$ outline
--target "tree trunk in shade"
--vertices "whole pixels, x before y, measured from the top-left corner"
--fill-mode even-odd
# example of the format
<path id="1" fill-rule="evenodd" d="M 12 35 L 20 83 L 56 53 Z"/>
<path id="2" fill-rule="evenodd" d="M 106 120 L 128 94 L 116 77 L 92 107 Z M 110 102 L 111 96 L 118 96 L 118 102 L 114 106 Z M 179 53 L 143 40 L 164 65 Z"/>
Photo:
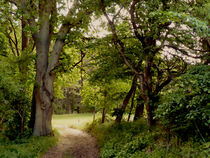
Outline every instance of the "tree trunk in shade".
<path id="1" fill-rule="evenodd" d="M 136 81 L 137 77 L 135 75 L 133 79 L 132 85 L 124 100 L 123 99 L 123 103 L 120 109 L 119 108 L 119 113 L 118 113 L 116 118 L 115 121 L 116 123 L 120 123 L 121 121 L 126 108 L 132 95 L 136 89 Z"/>

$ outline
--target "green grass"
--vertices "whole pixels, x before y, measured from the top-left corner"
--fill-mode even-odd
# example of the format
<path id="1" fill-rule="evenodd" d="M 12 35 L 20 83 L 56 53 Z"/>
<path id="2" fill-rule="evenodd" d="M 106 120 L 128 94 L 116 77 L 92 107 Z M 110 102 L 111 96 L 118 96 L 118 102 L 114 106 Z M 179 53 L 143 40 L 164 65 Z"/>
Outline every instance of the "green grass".
<path id="1" fill-rule="evenodd" d="M 0 158 L 38 158 L 44 153 L 51 147 L 55 145 L 58 140 L 59 136 L 58 132 L 55 132 L 55 136 L 53 137 L 31 137 L 27 139 L 18 139 L 14 141 L 9 141 L 5 139 L 1 138 L 3 139 L 0 141 Z"/>
<path id="2" fill-rule="evenodd" d="M 93 114 L 89 113 L 84 113 L 86 114 L 71 114 L 57 115 L 53 115 L 53 117 L 52 124 L 55 125 L 55 124 L 59 125 L 63 125 L 67 126 L 71 128 L 81 129 L 85 129 L 83 128 L 85 127 L 87 123 L 91 123 L 93 120 Z M 95 117 L 99 117 L 98 115 Z"/>

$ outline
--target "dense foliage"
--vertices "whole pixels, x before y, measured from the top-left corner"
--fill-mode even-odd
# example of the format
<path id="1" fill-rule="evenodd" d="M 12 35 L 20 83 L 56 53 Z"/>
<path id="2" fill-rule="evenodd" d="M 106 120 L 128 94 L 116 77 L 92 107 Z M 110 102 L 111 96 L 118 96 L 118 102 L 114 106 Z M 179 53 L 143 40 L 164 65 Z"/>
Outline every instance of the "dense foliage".
<path id="1" fill-rule="evenodd" d="M 188 70 L 186 74 L 183 75 L 172 84 L 165 93 L 161 103 L 158 107 L 157 112 L 157 117 L 160 118 L 161 123 L 168 128 L 171 132 L 175 132 L 180 135 L 184 139 L 186 139 L 193 136 L 194 138 L 198 137 L 203 139 L 204 142 L 209 141 L 210 125 L 210 96 L 209 92 L 210 82 L 209 80 L 210 76 L 210 70 L 208 66 L 197 65 L 199 66 L 193 66 Z"/>
<path id="2" fill-rule="evenodd" d="M 30 134 L 30 129 L 29 131 L 28 128 L 28 122 L 29 122 L 31 106 L 30 107 L 31 101 L 30 83 L 28 82 L 23 83 L 21 74 L 16 70 L 16 65 L 10 66 L 7 62 L 10 62 L 9 61 L 5 62 L 2 58 L 0 66 L 0 105 L 1 103 L 0 110 L 0 128 L 1 132 L 2 132 L 11 139 L 16 139 L 14 138 L 22 137 L 25 135 Z M 14 63 L 14 61 L 10 61 L 12 63 Z M 28 130 L 28 134 L 26 131 Z"/>
<path id="3" fill-rule="evenodd" d="M 173 158 L 177 158 L 184 157 L 188 158 L 193 157 L 193 158 L 200 157 L 207 157 L 209 152 L 209 143 L 200 144 L 192 141 L 193 140 L 183 143 L 178 142 L 176 137 L 173 137 L 171 141 L 167 143 L 167 133 L 162 130 L 158 127 L 154 127 L 151 129 L 148 128 L 145 123 L 145 120 L 140 120 L 132 123 L 124 122 L 118 125 L 111 123 L 107 123 L 103 125 L 99 124 L 96 122 L 88 126 L 87 130 L 96 137 L 99 143 L 100 151 L 101 149 L 100 156 L 103 158 L 113 158 L 111 157 L 120 158 L 142 158 L 140 157 L 149 158 L 158 158 L 162 157 Z"/>

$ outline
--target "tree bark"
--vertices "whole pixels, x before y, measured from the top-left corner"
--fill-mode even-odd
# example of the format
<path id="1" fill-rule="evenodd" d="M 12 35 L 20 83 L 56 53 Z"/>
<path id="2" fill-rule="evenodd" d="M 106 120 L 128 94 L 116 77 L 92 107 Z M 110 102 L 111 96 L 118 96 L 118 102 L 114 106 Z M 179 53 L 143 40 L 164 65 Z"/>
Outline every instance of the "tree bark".
<path id="1" fill-rule="evenodd" d="M 31 110 L 30 120 L 28 126 L 28 127 L 32 129 L 32 132 L 34 127 L 35 122 L 36 108 L 35 92 L 36 87 L 35 89 L 35 86 L 37 85 L 34 85 L 32 97 L 32 101 Z"/>
<path id="2" fill-rule="evenodd" d="M 150 96 L 152 96 L 152 89 L 151 82 L 152 84 L 151 70 L 151 66 L 152 58 L 150 58 L 147 56 L 145 60 L 144 77 L 143 76 L 144 81 L 142 83 L 142 97 L 144 101 L 144 103 L 146 107 L 147 115 L 147 124 L 150 126 L 152 126 L 154 123 L 153 117 L 152 112 L 153 114 L 152 104 L 152 100 Z"/>
<path id="3" fill-rule="evenodd" d="M 140 96 L 137 100 L 137 104 L 135 112 L 134 121 L 138 120 L 139 119 L 143 116 L 144 107 L 144 103 L 141 97 Z"/>
<path id="4" fill-rule="evenodd" d="M 44 77 L 41 81 L 42 85 L 38 86 L 40 87 L 35 88 L 35 92 L 36 108 L 35 121 L 33 133 L 34 136 L 43 136 L 52 135 L 52 127 L 51 123 L 53 110 L 53 105 L 52 107 L 53 101 L 53 84 L 54 78 L 53 76 L 49 76 L 45 78 Z"/>
<path id="5" fill-rule="evenodd" d="M 128 116 L 128 120 L 127 120 L 129 123 L 131 115 L 134 105 L 134 102 L 136 90 L 136 88 L 133 93 L 131 104 L 130 111 Z"/>
<path id="6" fill-rule="evenodd" d="M 121 121 L 126 108 L 132 95 L 136 89 L 136 82 L 137 78 L 135 74 L 133 80 L 132 85 L 124 100 L 123 99 L 123 103 L 120 109 L 119 108 L 119 113 L 117 113 L 117 116 L 115 120 L 116 123 L 120 123 Z"/>
<path id="7" fill-rule="evenodd" d="M 107 100 L 108 92 L 106 88 L 105 87 L 104 96 L 104 106 L 102 112 L 102 123 L 106 122 L 105 121 L 106 115 L 106 108 Z"/>
<path id="8" fill-rule="evenodd" d="M 105 121 L 106 113 L 106 108 L 104 107 L 102 111 L 102 123 L 106 122 Z"/>

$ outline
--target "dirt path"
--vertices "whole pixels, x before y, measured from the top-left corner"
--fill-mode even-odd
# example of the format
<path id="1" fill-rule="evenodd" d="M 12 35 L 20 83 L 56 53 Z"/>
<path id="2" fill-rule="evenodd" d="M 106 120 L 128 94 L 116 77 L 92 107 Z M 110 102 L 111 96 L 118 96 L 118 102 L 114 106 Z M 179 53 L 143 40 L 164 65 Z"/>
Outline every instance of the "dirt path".
<path id="1" fill-rule="evenodd" d="M 59 132 L 61 136 L 61 139 L 55 147 L 53 147 L 43 156 L 40 158 L 68 158 L 71 156 L 70 155 L 74 158 L 98 158 L 99 152 L 95 138 L 84 132 L 76 129 L 69 128 L 66 126 L 58 125 L 54 125 L 55 128 L 58 129 Z"/>

